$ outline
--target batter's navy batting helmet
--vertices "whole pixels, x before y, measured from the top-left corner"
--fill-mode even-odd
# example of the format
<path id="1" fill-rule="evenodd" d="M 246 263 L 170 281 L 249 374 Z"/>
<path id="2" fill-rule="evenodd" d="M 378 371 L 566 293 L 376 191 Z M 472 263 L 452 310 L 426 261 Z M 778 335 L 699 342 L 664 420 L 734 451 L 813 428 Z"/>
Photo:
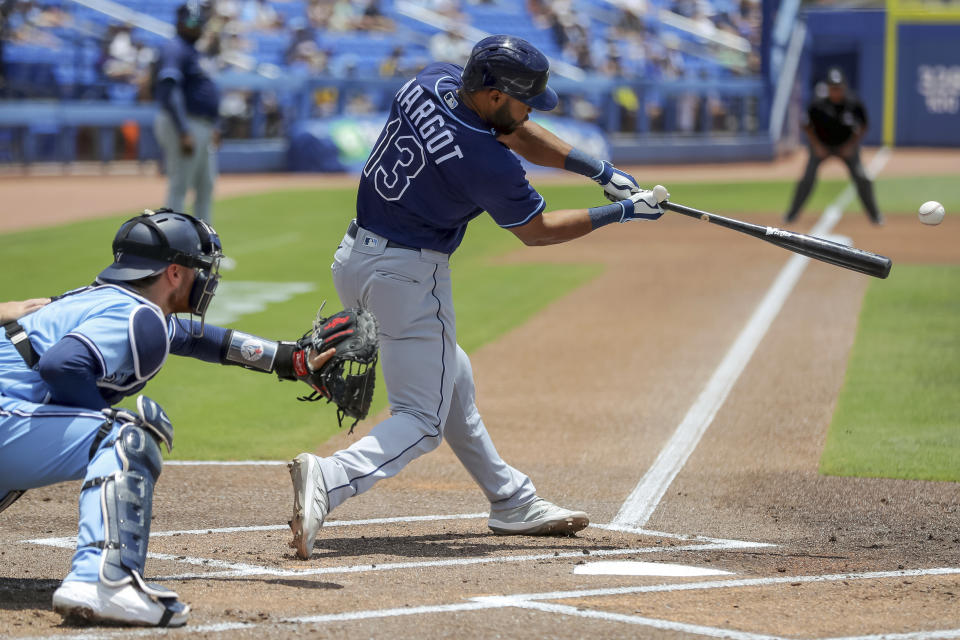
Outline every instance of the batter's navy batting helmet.
<path id="1" fill-rule="evenodd" d="M 483 39 L 475 45 L 462 73 L 463 87 L 465 91 L 475 91 L 485 88 L 494 88 L 538 110 L 548 111 L 556 107 L 558 100 L 556 92 L 547 85 L 549 74 L 549 62 L 541 52 L 528 42 L 520 38 L 507 35 L 494 35 Z"/>
<path id="2" fill-rule="evenodd" d="M 99 274 L 98 280 L 110 282 L 128 282 L 142 279 L 160 273 L 172 263 L 198 270 L 190 297 L 190 305 L 193 313 L 203 315 L 214 295 L 219 279 L 219 265 L 222 254 L 221 244 L 217 233 L 208 224 L 189 215 L 175 212 L 169 209 L 160 209 L 156 211 L 146 210 L 142 214 L 126 221 L 119 229 L 113 242 L 114 262 Z"/>

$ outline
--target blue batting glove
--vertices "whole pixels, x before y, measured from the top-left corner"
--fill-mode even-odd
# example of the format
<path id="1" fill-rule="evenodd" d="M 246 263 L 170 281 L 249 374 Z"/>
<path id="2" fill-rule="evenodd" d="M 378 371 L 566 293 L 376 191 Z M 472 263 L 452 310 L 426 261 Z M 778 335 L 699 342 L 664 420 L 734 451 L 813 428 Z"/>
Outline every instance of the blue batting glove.
<path id="1" fill-rule="evenodd" d="M 617 202 L 629 198 L 640 190 L 638 183 L 632 176 L 616 168 L 607 161 L 603 161 L 603 171 L 595 179 L 604 189 L 605 196 L 612 202 Z"/>

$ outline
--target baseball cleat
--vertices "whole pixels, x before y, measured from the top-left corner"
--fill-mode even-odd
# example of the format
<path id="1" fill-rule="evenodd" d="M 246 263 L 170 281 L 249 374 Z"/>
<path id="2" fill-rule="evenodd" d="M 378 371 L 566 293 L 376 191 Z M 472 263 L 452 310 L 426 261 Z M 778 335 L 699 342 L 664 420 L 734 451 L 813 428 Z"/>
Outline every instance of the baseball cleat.
<path id="1" fill-rule="evenodd" d="M 531 502 L 513 509 L 501 511 L 491 511 L 488 523 L 489 528 L 498 535 L 570 535 L 583 529 L 589 525 L 589 519 L 586 513 L 564 509 L 538 497 Z"/>
<path id="2" fill-rule="evenodd" d="M 130 584 L 119 587 L 110 587 L 98 582 L 67 581 L 62 583 L 53 595 L 53 610 L 68 620 L 90 623 L 138 626 L 162 626 L 177 627 L 185 624 L 189 616 L 190 607 L 175 598 L 155 599 Z"/>
<path id="3" fill-rule="evenodd" d="M 294 535 L 289 545 L 296 550 L 297 557 L 306 560 L 311 556 L 314 543 L 328 510 L 328 499 L 318 458 L 310 453 L 302 453 L 288 464 L 294 488 L 294 513 L 289 525 Z"/>

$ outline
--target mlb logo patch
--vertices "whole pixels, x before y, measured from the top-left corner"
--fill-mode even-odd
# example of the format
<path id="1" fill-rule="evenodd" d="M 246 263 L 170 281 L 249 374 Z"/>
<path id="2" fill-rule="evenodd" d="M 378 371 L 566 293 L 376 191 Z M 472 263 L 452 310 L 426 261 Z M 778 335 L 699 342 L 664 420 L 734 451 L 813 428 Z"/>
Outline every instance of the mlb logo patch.
<path id="1" fill-rule="evenodd" d="M 455 109 L 458 105 L 458 101 L 457 101 L 453 92 L 447 92 L 443 97 L 444 101 L 450 109 Z"/>
<path id="2" fill-rule="evenodd" d="M 376 247 L 378 244 L 378 239 L 370 236 L 366 236 L 363 241 L 364 246 L 371 247 Z"/>

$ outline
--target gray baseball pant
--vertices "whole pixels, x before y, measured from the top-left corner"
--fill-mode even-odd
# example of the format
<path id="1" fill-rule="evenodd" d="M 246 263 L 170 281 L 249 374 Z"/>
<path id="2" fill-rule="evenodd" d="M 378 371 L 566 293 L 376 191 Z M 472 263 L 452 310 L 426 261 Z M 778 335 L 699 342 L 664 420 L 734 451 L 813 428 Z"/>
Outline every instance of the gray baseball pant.
<path id="1" fill-rule="evenodd" d="M 187 212 L 184 208 L 188 189 L 193 189 L 195 194 L 193 216 L 212 224 L 212 198 L 214 183 L 217 173 L 217 160 L 216 151 L 212 148 L 214 125 L 210 120 L 188 116 L 187 123 L 188 129 L 194 140 L 194 152 L 188 156 L 182 153 L 180 145 L 180 135 L 169 114 L 161 108 L 154 122 L 154 132 L 164 156 L 165 169 L 168 177 L 168 188 L 165 206 L 179 212 Z"/>
<path id="2" fill-rule="evenodd" d="M 475 390 L 469 358 L 457 344 L 448 255 L 433 251 L 387 248 L 387 239 L 360 228 L 355 239 L 345 236 L 336 253 L 332 269 L 334 283 L 343 307 L 361 306 L 373 312 L 380 325 L 381 362 L 392 415 L 351 446 L 319 460 L 331 509 L 350 497 L 368 490 L 379 480 L 393 476 L 414 459 L 436 448 L 443 437 L 496 509 L 509 509 L 525 504 L 535 497 L 535 487 L 528 477 L 507 464 L 498 454 L 475 405 Z"/>

